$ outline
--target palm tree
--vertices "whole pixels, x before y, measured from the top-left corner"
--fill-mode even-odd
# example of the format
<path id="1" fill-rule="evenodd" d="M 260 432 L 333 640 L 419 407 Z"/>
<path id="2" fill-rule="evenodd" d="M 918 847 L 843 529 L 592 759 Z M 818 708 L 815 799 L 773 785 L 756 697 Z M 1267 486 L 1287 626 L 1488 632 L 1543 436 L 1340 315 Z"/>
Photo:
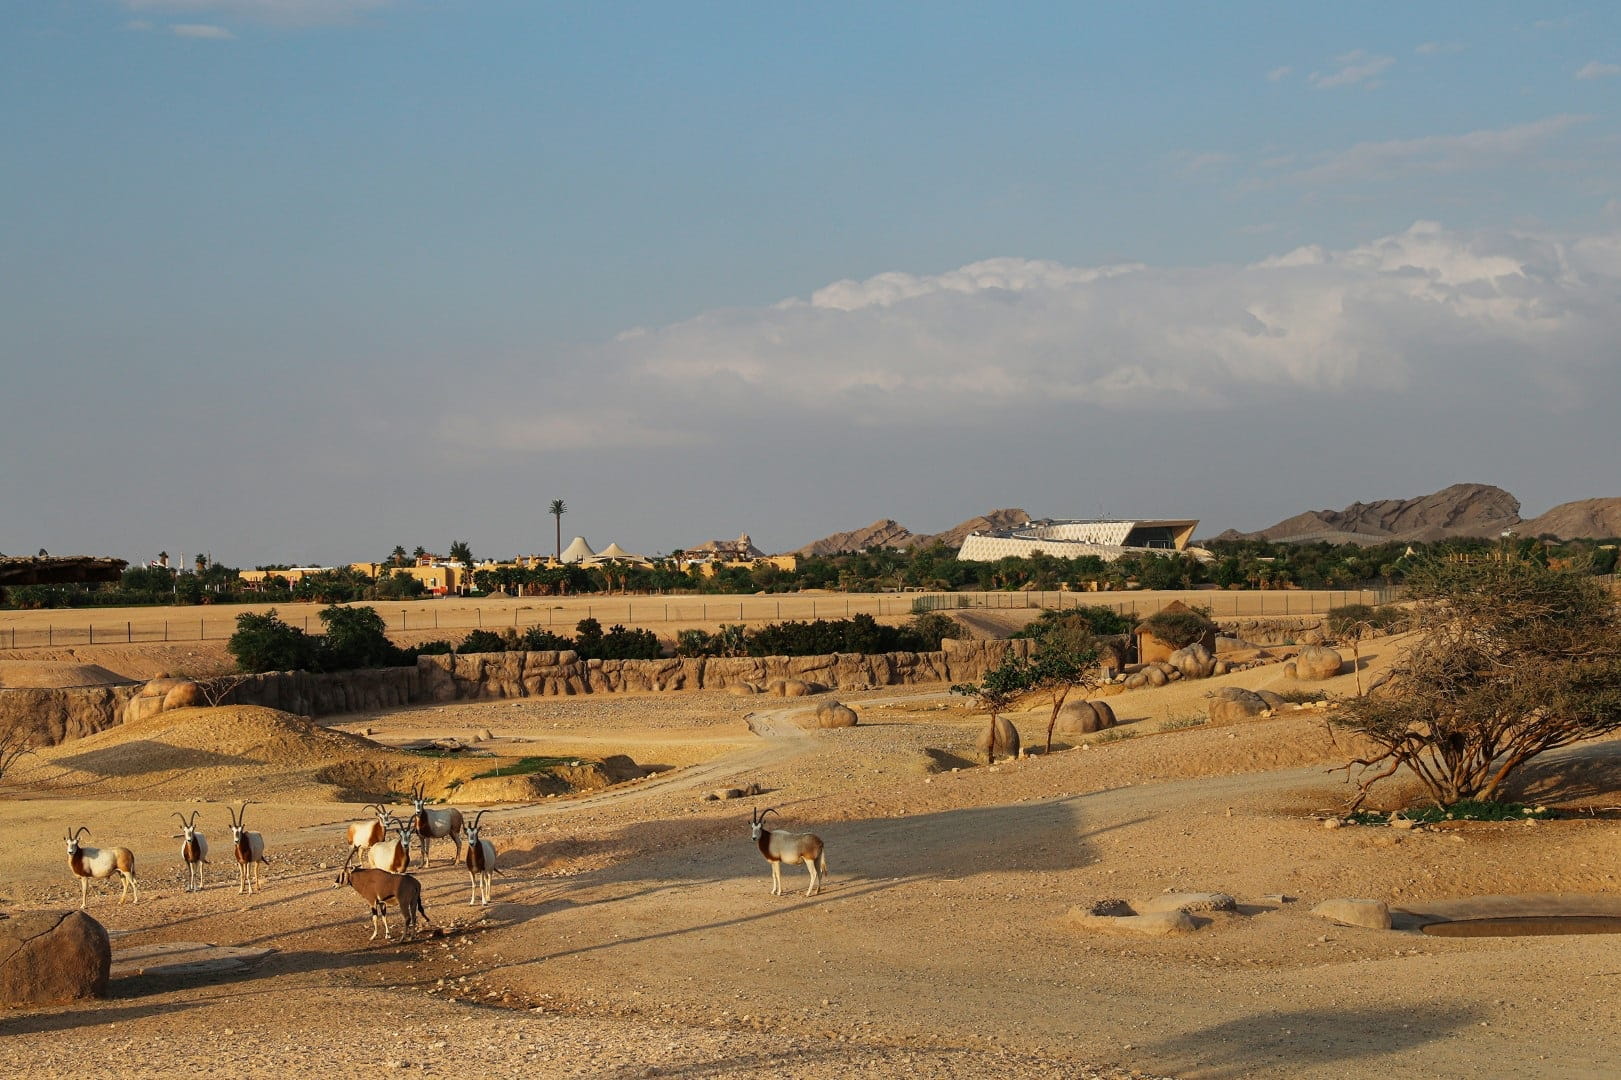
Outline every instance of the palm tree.
<path id="1" fill-rule="evenodd" d="M 473 558 L 469 541 L 463 540 L 452 542 L 449 549 L 449 559 L 462 562 L 464 566 L 471 568 L 473 563 Z"/>
<path id="2" fill-rule="evenodd" d="M 396 545 L 393 550 L 390 556 L 390 562 L 397 567 L 405 565 L 407 561 L 407 554 L 405 548 L 401 545 Z"/>
<path id="3" fill-rule="evenodd" d="M 563 499 L 554 499 L 550 504 L 548 512 L 556 518 L 556 558 L 560 562 L 561 552 L 561 516 L 569 511 Z"/>

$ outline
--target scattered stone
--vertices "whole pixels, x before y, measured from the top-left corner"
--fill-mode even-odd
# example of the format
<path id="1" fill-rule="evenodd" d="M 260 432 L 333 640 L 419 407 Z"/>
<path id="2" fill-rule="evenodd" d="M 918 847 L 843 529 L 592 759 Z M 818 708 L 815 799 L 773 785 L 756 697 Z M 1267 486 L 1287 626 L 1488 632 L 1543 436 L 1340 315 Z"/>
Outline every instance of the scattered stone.
<path id="1" fill-rule="evenodd" d="M 830 701 L 819 704 L 813 714 L 798 718 L 798 722 L 801 727 L 814 728 L 839 728 L 856 726 L 859 721 L 858 715 L 854 709 L 837 701 Z"/>
<path id="2" fill-rule="evenodd" d="M 1388 905 L 1382 900 L 1341 898 L 1326 900 L 1312 908 L 1313 915 L 1344 925 L 1376 929 L 1390 929 L 1392 924 Z"/>
<path id="3" fill-rule="evenodd" d="M 1096 901 L 1084 910 L 1085 914 L 1102 917 L 1114 917 L 1129 916 L 1137 914 L 1129 903 L 1123 899 L 1114 898 Z M 1076 911 L 1082 910 L 1077 906 Z"/>
<path id="4" fill-rule="evenodd" d="M 1139 915 L 1112 916 L 1091 914 L 1088 909 L 1078 906 L 1071 908 L 1065 920 L 1076 929 L 1142 936 L 1170 936 L 1193 933 L 1199 929 L 1199 924 L 1186 912 L 1178 910 Z"/>

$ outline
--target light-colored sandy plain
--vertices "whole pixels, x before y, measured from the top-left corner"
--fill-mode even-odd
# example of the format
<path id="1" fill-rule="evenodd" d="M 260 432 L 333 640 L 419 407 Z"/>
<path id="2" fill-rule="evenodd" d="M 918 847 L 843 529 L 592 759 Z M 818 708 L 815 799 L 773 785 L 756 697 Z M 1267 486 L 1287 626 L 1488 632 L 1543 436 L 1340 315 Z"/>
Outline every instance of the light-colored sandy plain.
<path id="1" fill-rule="evenodd" d="M 471 703 L 340 720 L 341 729 L 373 728 L 382 743 L 489 727 L 502 745 L 568 753 L 628 752 L 640 761 L 684 767 L 595 795 L 492 810 L 483 823 L 503 855 L 491 908 L 469 908 L 466 874 L 442 860 L 421 874 L 437 937 L 370 945 L 364 909 L 352 892 L 331 889 L 344 822 L 359 815 L 319 783 L 256 786 L 263 767 L 244 762 L 227 792 L 153 798 L 145 773 L 96 780 L 93 793 L 10 791 L 0 845 L 0 893 L 7 908 L 58 907 L 77 899 L 59 837 L 78 824 L 137 851 L 143 903 L 119 908 L 105 888 L 91 902 L 122 948 L 169 940 L 277 948 L 272 957 L 238 975 L 123 977 L 99 1005 L 0 1016 L 4 1051 L 39 1075 L 111 1076 L 176 1071 L 260 1075 L 374 1067 L 407 1075 L 487 1075 L 748 1077 L 775 1076 L 1599 1077 L 1621 1073 L 1621 936 L 1448 939 L 1332 926 L 1307 914 L 1321 898 L 1364 895 L 1398 904 L 1491 894 L 1621 893 L 1621 823 L 1604 817 L 1417 830 L 1324 828 L 1319 816 L 1344 803 L 1345 779 L 1326 770 L 1344 757 L 1313 712 L 1161 732 L 1199 714 L 1212 685 L 1281 686 L 1277 666 L 1110 699 L 1133 737 L 986 768 L 966 762 L 983 719 L 946 694 L 913 688 L 845 695 L 864 717 L 856 729 L 800 732 L 782 701 L 704 693 Z M 264 799 L 248 811 L 276 859 L 263 895 L 239 897 L 218 854 L 205 893 L 184 894 L 172 810 L 202 808 L 201 823 L 223 839 L 224 796 Z M 1228 891 L 1242 906 L 1191 936 L 1153 940 L 1092 936 L 1065 925 L 1069 906 L 1106 898 L 1144 899 L 1167 891 Z M 748 809 L 778 806 L 785 828 L 816 830 L 826 841 L 831 875 L 822 896 L 770 896 L 768 867 L 747 839 Z M 1621 805 L 1621 741 L 1579 747 L 1529 771 L 1521 794 L 1560 807 Z M 742 801 L 699 802 L 707 789 L 753 780 L 769 793 Z M 1366 649 L 1369 677 L 1395 653 L 1387 639 Z M 1027 742 L 1038 742 L 1044 714 L 1015 715 Z M 797 891 L 808 879 L 795 867 L 784 878 Z M 1351 674 L 1326 687 L 1350 693 Z"/>

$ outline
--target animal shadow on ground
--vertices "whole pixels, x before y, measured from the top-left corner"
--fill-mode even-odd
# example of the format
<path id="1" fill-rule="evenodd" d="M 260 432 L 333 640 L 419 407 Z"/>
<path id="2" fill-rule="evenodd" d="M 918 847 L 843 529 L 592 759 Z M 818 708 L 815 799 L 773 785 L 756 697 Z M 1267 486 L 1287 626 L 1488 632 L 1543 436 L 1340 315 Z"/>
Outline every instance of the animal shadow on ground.
<path id="1" fill-rule="evenodd" d="M 139 1020 L 158 1015 L 166 1017 L 201 1006 L 204 1002 L 182 1002 L 166 1001 L 140 1005 L 101 1007 L 70 1006 L 56 1011 L 10 1016 L 0 1015 L 0 1036 L 67 1031 L 82 1027 L 99 1027 L 108 1024 Z"/>
<path id="2" fill-rule="evenodd" d="M 1478 1023 L 1478 1012 L 1464 1003 L 1309 1009 L 1244 1016 L 1147 1045 L 1146 1049 L 1170 1059 L 1162 1066 L 1213 1080 L 1240 1080 L 1270 1069 L 1285 1068 L 1292 1074 L 1332 1075 L 1332 1066 L 1338 1062 L 1391 1055 L 1395 1074 L 1415 1074 L 1417 1063 L 1396 1058 L 1425 1044 L 1447 1038 Z"/>

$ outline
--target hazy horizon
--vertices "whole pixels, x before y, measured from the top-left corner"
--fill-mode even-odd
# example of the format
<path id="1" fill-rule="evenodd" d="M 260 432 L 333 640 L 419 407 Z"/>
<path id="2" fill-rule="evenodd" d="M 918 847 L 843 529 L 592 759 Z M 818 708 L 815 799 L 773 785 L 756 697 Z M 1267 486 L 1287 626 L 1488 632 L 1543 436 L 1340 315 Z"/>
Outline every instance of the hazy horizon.
<path id="1" fill-rule="evenodd" d="M 469 539 L 476 556 L 551 552 L 550 500 L 567 500 L 562 535 L 653 554 L 746 532 L 766 551 L 783 551 L 887 517 L 927 533 L 1004 506 L 1052 517 L 1198 517 L 1199 535 L 1258 530 L 1301 511 L 1428 494 L 1460 481 L 1496 484 L 1520 498 L 1527 519 L 1569 500 L 1613 495 L 1621 386 L 1621 9 L 1582 4 L 1378 3 L 1348 8 L 1033 3 L 1006 10 L 885 4 L 539 5 L 518 0 L 69 0 L 0 14 L 0 126 L 17 152 L 0 176 L 4 218 L 0 337 L 9 409 L 0 442 L 0 551 L 152 556 L 203 551 L 230 565 L 348 562 Z"/>

